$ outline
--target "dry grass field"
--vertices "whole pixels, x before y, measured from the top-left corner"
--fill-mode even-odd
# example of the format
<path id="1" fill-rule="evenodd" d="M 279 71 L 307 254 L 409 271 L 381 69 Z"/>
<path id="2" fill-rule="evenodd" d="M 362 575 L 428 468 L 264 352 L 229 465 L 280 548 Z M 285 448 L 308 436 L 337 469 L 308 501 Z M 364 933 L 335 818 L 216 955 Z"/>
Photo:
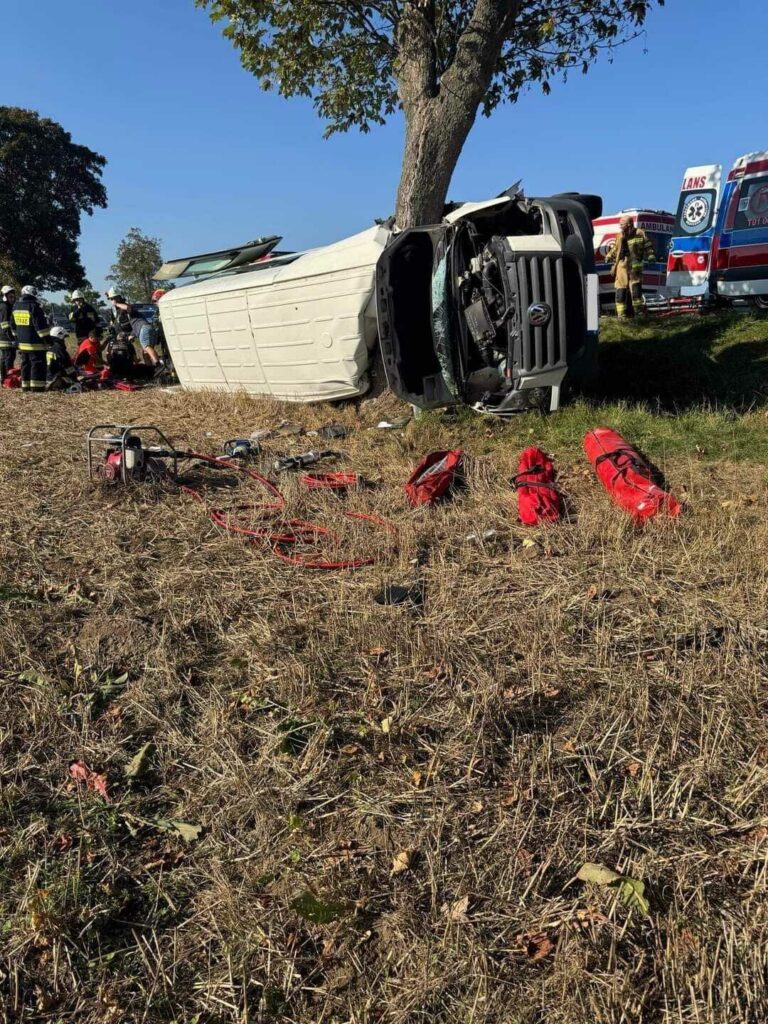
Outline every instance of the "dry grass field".
<path id="1" fill-rule="evenodd" d="M 738 318 L 606 328 L 600 397 L 583 397 L 555 416 L 525 415 L 505 425 L 469 414 L 426 416 L 398 431 L 376 430 L 380 418 L 403 411 L 387 394 L 339 409 L 160 391 L 34 396 L 0 392 L 0 1021 L 60 1024 L 251 1024 L 262 1021 L 339 1024 L 762 1024 L 768 1017 L 768 517 L 768 321 Z M 119 490 L 87 483 L 83 433 L 98 421 L 157 423 L 181 446 L 216 454 L 222 441 L 287 419 L 313 427 L 341 421 L 355 430 L 337 445 L 376 487 L 348 497 L 302 492 L 294 479 L 283 485 L 292 515 L 336 526 L 344 508 L 383 514 L 398 528 L 395 540 L 361 523 L 339 525 L 344 552 L 379 554 L 378 564 L 353 573 L 301 569 L 214 527 L 201 506 L 173 485 Z M 684 517 L 636 530 L 601 490 L 579 448 L 587 427 L 613 425 L 654 460 L 686 507 Z M 519 526 L 511 480 L 520 450 L 532 442 L 553 453 L 572 512 L 568 523 L 541 531 Z M 467 487 L 441 508 L 410 510 L 401 487 L 412 466 L 431 449 L 455 446 L 467 451 Z M 372 598 L 386 582 L 423 585 L 423 606 L 380 606 Z M 277 437 L 265 443 L 267 458 L 317 445 L 316 438 Z M 249 500 L 251 487 L 215 495 L 217 504 Z M 594 882 L 576 877 L 587 862 L 619 873 L 598 872 Z M 494 529 L 488 542 L 466 539 Z"/>

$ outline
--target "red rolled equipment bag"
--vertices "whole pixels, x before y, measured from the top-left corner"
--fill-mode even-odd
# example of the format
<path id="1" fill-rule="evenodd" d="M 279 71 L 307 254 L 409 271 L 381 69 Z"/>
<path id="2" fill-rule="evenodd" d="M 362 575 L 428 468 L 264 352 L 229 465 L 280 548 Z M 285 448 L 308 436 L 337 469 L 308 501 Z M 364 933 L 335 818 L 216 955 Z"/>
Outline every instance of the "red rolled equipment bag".
<path id="1" fill-rule="evenodd" d="M 584 439 L 584 450 L 599 479 L 617 505 L 629 513 L 637 523 L 645 522 L 662 512 L 673 518 L 681 514 L 681 506 L 674 496 L 656 484 L 653 479 L 653 471 L 647 460 L 618 433 L 606 427 L 598 427 L 588 432 Z"/>
<path id="2" fill-rule="evenodd" d="M 549 522 L 557 522 L 562 518 L 563 510 L 562 498 L 555 485 L 555 474 L 553 462 L 542 450 L 536 447 L 529 447 L 522 452 L 519 461 L 518 472 L 514 478 L 514 482 L 518 495 L 518 512 L 520 521 L 527 525 L 538 525 Z"/>
<path id="3" fill-rule="evenodd" d="M 404 489 L 411 505 L 416 506 L 426 504 L 433 505 L 446 495 L 453 484 L 461 467 L 463 456 L 463 450 L 434 451 L 423 459 L 414 470 L 405 485 Z"/>

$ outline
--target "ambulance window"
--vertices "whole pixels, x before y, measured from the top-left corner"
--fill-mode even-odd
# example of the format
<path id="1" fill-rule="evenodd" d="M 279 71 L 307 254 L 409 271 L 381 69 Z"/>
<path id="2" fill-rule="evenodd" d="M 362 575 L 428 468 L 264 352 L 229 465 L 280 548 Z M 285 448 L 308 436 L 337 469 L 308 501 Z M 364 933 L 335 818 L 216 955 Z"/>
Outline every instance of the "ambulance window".
<path id="1" fill-rule="evenodd" d="M 768 226 L 768 176 L 763 176 L 743 181 L 740 189 L 738 208 L 735 219 L 734 230 L 746 230 Z"/>
<path id="2" fill-rule="evenodd" d="M 666 256 L 668 248 L 668 236 L 658 232 L 648 232 L 647 235 L 653 247 L 657 262 L 666 261 Z"/>

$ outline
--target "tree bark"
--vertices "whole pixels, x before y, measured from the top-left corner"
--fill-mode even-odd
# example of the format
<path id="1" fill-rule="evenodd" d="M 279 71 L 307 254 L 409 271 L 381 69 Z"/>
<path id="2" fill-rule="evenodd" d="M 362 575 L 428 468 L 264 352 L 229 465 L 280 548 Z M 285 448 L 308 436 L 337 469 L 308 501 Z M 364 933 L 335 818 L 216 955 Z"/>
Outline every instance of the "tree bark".
<path id="1" fill-rule="evenodd" d="M 432 29 L 429 18 L 435 6 L 427 0 L 417 0 L 405 10 L 400 24 L 398 85 L 406 122 L 405 148 L 396 206 L 396 222 L 401 229 L 440 222 L 451 178 L 484 96 L 491 83 L 503 41 L 517 13 L 520 0 L 478 0 L 469 24 L 458 43 L 455 59 L 438 81 Z"/>

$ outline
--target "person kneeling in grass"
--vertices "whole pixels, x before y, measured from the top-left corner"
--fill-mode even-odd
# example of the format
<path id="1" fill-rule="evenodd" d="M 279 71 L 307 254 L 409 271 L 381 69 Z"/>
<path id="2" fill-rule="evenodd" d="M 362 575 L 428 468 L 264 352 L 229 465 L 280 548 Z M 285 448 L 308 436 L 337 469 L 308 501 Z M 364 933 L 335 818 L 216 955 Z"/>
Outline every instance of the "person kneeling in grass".
<path id="1" fill-rule="evenodd" d="M 100 373 L 103 367 L 102 352 L 105 346 L 104 331 L 100 326 L 93 326 L 86 337 L 79 344 L 75 358 L 75 365 L 78 370 L 87 375 Z"/>

